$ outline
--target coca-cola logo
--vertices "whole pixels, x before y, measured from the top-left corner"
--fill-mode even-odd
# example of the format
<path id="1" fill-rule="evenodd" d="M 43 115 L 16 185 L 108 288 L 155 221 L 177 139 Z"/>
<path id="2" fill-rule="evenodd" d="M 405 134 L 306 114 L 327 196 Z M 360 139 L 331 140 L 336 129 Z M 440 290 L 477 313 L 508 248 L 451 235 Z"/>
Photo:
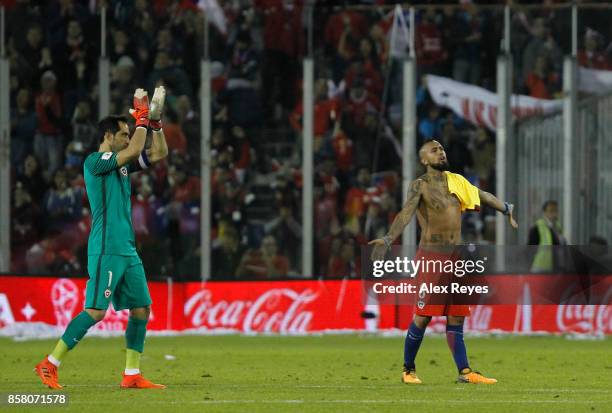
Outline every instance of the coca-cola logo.
<path id="1" fill-rule="evenodd" d="M 308 311 L 304 308 L 317 298 L 318 294 L 309 288 L 299 292 L 288 288 L 269 289 L 254 300 L 214 301 L 212 291 L 204 289 L 193 294 L 186 302 L 184 306 L 184 315 L 190 319 L 192 326 L 214 329 L 232 329 L 247 332 L 303 333 L 309 331 L 313 315 L 313 311 Z"/>
<path id="2" fill-rule="evenodd" d="M 607 304 L 595 305 L 585 305 L 573 304 L 573 302 L 583 299 L 577 295 L 571 295 L 571 290 L 568 290 L 567 295 L 573 297 L 564 304 L 558 306 L 556 319 L 558 329 L 562 332 L 609 334 L 612 333 L 612 306 Z M 607 303 L 612 299 L 612 288 L 609 288 L 603 298 L 600 302 Z"/>
<path id="3" fill-rule="evenodd" d="M 561 332 L 590 333 L 599 333 L 608 334 L 612 333 L 612 306 L 608 305 L 559 305 L 557 309 L 557 326 Z"/>

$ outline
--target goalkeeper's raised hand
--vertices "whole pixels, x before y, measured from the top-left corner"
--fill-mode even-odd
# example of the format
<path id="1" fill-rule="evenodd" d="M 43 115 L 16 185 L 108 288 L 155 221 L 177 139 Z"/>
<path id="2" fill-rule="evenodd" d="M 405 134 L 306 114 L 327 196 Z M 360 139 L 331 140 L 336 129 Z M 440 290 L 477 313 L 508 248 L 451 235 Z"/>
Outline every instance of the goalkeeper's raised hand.
<path id="1" fill-rule="evenodd" d="M 143 127 L 147 128 L 149 125 L 149 112 L 150 114 L 149 103 L 147 93 L 144 89 L 138 88 L 135 92 L 133 98 L 133 109 L 130 109 L 129 112 L 136 120 L 136 127 Z"/>
<path id="2" fill-rule="evenodd" d="M 149 111 L 149 116 L 150 126 L 153 131 L 157 131 L 161 130 L 162 126 L 161 117 L 163 111 L 165 100 L 165 96 L 166 94 L 164 86 L 160 86 L 155 88 L 154 95 L 153 95 Z"/>

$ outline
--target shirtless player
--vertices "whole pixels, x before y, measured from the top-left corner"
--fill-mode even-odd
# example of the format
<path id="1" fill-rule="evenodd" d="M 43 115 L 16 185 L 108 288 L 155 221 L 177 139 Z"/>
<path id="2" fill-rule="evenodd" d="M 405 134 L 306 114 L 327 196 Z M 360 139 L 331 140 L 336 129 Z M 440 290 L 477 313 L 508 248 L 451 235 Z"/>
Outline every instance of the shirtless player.
<path id="1" fill-rule="evenodd" d="M 417 256 L 436 256 L 436 251 L 447 249 L 461 242 L 461 215 L 464 210 L 477 209 L 481 203 L 489 206 L 507 215 L 511 226 L 516 229 L 518 226 L 512 215 L 513 205 L 501 201 L 493 195 L 474 187 L 462 176 L 448 172 L 448 164 L 444 148 L 435 139 L 424 143 L 419 151 L 420 162 L 426 167 L 426 173 L 412 182 L 406 203 L 394 220 L 387 235 L 369 242 L 373 246 L 372 261 L 382 260 L 395 239 L 401 234 L 416 212 L 421 231 L 421 239 Z M 471 313 L 468 305 L 424 305 L 417 308 L 405 340 L 403 382 L 409 384 L 421 384 L 422 382 L 416 374 L 415 359 L 427 326 L 433 316 L 445 315 L 447 319 L 446 335 L 448 344 L 459 372 L 458 382 L 471 383 L 493 384 L 498 381 L 492 378 L 488 378 L 470 368 L 463 338 L 463 319 Z"/>

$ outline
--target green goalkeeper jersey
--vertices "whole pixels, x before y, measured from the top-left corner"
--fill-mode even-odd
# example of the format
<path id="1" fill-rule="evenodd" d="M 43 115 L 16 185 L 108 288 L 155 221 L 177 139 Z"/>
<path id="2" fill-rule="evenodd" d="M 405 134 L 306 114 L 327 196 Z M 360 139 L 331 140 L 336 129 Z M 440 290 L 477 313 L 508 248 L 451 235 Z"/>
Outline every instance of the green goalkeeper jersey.
<path id="1" fill-rule="evenodd" d="M 129 174 L 142 168 L 142 162 L 118 167 L 115 152 L 94 152 L 87 157 L 84 164 L 84 178 L 92 216 L 92 225 L 88 243 L 88 255 L 105 254 L 132 256 L 137 255 L 131 215 L 131 186 Z"/>

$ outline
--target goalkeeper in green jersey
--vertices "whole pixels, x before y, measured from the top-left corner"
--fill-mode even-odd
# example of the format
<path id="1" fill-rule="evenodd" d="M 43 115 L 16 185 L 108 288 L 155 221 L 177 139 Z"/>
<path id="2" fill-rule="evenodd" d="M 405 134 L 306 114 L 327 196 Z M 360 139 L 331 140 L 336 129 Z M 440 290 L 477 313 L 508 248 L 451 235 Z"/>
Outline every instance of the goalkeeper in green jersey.
<path id="1" fill-rule="evenodd" d="M 131 187 L 129 174 L 144 169 L 167 156 L 168 150 L 161 124 L 161 116 L 166 93 L 162 86 L 155 89 L 150 107 L 146 90 L 138 89 L 134 92 L 133 107 L 129 112 L 136 120 L 136 128 L 130 139 L 127 118 L 120 116 L 109 116 L 101 120 L 98 128 L 100 143 L 99 149 L 87 157 L 84 164 L 84 177 L 92 215 L 92 226 L 88 242 L 88 268 L 89 278 L 86 289 L 85 309 L 72 319 L 51 353 L 34 368 L 44 385 L 54 389 L 63 388 L 58 382 L 57 369 L 66 353 L 73 349 L 93 325 L 102 320 L 111 300 L 116 310 L 129 309 L 129 318 L 126 331 L 126 366 L 121 384 L 121 388 L 165 388 L 165 386 L 149 382 L 140 373 L 140 358 L 144 345 L 147 324 L 150 312 L 151 300 L 141 259 L 137 254 L 131 216 Z M 148 128 L 152 129 L 152 143 L 150 149 L 144 149 Z"/>

